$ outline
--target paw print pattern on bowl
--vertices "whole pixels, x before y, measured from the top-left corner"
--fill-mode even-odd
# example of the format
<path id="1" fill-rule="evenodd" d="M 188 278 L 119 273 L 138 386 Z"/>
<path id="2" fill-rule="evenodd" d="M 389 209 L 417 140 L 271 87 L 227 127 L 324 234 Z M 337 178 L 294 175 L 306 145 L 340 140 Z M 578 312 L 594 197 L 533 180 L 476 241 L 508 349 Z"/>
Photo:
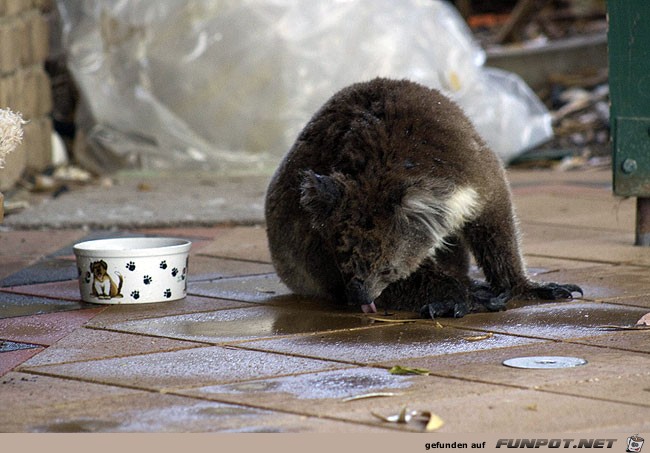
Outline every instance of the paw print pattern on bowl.
<path id="1" fill-rule="evenodd" d="M 187 240 L 174 238 L 135 237 L 133 238 L 116 238 L 87 241 L 76 244 L 73 248 L 77 259 L 77 269 L 81 298 L 87 302 L 105 304 L 138 304 L 154 302 L 172 301 L 185 297 L 187 293 L 185 273 L 191 243 Z M 101 298 L 97 296 L 97 289 L 103 280 L 90 272 L 90 263 L 100 260 L 106 261 L 106 281 L 113 281 L 117 291 L 127 297 Z"/>

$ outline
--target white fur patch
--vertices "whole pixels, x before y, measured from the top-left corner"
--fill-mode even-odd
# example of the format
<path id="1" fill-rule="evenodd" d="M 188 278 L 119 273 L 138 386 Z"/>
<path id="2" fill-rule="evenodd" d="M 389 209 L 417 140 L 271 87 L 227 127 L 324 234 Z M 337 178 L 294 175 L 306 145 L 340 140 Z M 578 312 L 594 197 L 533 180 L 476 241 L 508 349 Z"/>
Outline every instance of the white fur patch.
<path id="1" fill-rule="evenodd" d="M 463 225 L 473 218 L 478 211 L 480 203 L 478 194 L 471 186 L 457 188 L 449 195 L 442 197 L 430 192 L 420 191 L 407 195 L 403 204 L 404 213 L 411 221 L 415 220 L 425 226 L 432 241 L 431 253 L 440 248 L 445 246 L 445 238 L 459 230 Z"/>

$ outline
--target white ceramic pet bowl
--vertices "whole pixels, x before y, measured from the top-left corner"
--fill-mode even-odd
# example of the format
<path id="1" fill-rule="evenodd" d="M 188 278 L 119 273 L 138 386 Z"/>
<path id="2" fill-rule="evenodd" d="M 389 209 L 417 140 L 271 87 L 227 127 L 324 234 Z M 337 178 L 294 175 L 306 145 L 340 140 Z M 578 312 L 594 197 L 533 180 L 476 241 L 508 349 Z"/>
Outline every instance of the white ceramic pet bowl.
<path id="1" fill-rule="evenodd" d="M 116 238 L 81 242 L 73 246 L 77 262 L 81 297 L 83 301 L 102 304 L 134 304 L 160 302 L 180 299 L 186 296 L 188 264 L 188 259 L 191 242 L 183 239 L 167 238 Z"/>

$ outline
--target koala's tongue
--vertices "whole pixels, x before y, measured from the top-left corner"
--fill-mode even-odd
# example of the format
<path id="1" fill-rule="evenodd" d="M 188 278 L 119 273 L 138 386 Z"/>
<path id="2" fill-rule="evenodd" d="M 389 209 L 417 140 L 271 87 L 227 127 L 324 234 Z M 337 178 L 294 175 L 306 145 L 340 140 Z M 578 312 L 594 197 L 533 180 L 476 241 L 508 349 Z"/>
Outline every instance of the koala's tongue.
<path id="1" fill-rule="evenodd" d="M 373 302 L 369 304 L 365 304 L 361 305 L 361 310 L 362 308 L 363 313 L 376 313 L 377 311 L 375 304 Z"/>

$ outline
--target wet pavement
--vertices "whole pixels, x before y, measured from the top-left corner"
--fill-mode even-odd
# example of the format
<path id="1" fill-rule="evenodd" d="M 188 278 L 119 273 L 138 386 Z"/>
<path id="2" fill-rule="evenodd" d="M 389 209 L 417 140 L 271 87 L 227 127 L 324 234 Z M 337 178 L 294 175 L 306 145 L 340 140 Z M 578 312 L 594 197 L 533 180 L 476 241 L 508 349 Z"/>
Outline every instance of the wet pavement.
<path id="1" fill-rule="evenodd" d="M 633 247 L 634 201 L 612 197 L 609 171 L 559 173 L 512 171 L 511 179 L 523 234 L 524 255 L 534 279 L 581 284 L 585 297 L 567 302 L 515 301 L 506 312 L 469 315 L 461 319 L 419 320 L 413 313 L 369 314 L 291 295 L 272 271 L 263 226 L 241 226 L 167 226 L 122 218 L 122 227 L 101 231 L 71 223 L 58 229 L 20 230 L 18 220 L 0 234 L 0 412 L 0 432 L 381 432 L 422 431 L 422 423 L 395 424 L 382 421 L 376 415 L 398 414 L 403 408 L 433 412 L 445 421 L 439 432 L 647 432 L 650 428 L 650 330 L 609 330 L 603 326 L 631 326 L 650 310 L 650 250 Z M 178 301 L 135 305 L 96 305 L 80 302 L 72 245 L 83 240 L 125 236 L 173 236 L 192 240 L 187 298 Z M 585 365 L 555 369 L 518 369 L 502 365 L 506 359 L 533 356 L 579 357 Z M 399 375 L 388 372 L 394 365 L 429 370 L 426 375 Z M 258 180 L 244 196 L 256 198 L 254 210 L 260 207 Z"/>

